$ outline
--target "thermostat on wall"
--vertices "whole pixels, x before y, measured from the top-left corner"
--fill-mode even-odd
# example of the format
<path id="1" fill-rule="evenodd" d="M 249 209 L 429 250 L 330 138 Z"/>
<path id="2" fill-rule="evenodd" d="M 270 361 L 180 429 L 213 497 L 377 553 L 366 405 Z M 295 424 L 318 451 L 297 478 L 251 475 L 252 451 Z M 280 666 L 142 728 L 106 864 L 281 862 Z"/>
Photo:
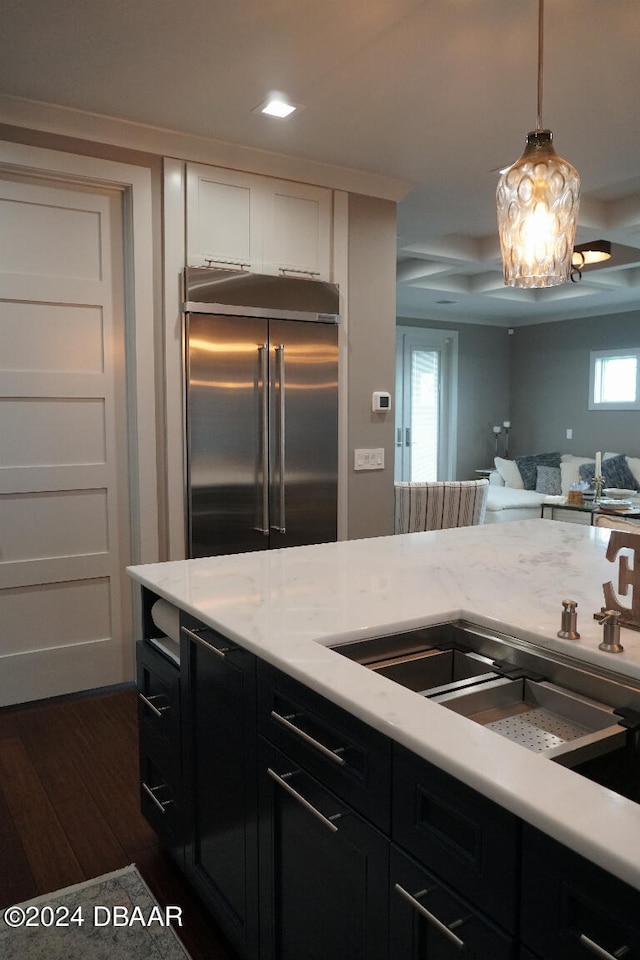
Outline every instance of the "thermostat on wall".
<path id="1" fill-rule="evenodd" d="M 372 410 L 375 412 L 388 412 L 391 408 L 391 397 L 389 392 L 383 391 L 374 391 L 372 397 Z"/>

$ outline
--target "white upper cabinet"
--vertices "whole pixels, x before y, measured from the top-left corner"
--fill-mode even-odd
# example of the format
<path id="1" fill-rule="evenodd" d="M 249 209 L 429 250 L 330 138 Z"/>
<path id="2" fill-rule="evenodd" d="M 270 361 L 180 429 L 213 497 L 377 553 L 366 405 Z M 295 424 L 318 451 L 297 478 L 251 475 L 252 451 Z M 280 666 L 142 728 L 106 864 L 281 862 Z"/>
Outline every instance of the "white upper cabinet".
<path id="1" fill-rule="evenodd" d="M 209 262 L 213 266 L 245 268 L 256 272 L 261 269 L 262 249 L 262 226 L 259 208 L 255 201 L 255 191 L 254 178 L 228 170 L 221 170 L 203 165 L 187 164 L 187 266 L 206 266 Z"/>
<path id="2" fill-rule="evenodd" d="M 187 164 L 187 262 L 190 267 L 207 265 L 243 269 L 254 272 L 308 277 L 318 279 L 331 279 L 332 193 L 329 189 L 236 172 L 202 165 Z"/>

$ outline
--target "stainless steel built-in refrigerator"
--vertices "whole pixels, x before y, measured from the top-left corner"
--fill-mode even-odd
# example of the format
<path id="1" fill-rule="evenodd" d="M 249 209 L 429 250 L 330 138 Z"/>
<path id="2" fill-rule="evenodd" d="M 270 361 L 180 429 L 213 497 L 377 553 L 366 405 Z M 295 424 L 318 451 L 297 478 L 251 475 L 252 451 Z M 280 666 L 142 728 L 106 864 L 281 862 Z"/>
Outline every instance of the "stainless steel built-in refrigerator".
<path id="1" fill-rule="evenodd" d="M 188 552 L 192 558 L 336 540 L 337 533 L 338 367 L 337 323 L 338 293 L 336 285 L 305 279 L 267 277 L 203 268 L 189 268 L 185 273 L 186 415 L 188 510 Z"/>

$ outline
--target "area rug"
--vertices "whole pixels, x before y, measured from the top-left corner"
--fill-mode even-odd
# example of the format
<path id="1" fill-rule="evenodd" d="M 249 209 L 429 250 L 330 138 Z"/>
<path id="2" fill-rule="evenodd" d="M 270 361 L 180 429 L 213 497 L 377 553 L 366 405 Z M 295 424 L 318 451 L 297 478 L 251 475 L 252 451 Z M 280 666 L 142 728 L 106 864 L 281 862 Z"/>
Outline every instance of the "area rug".
<path id="1" fill-rule="evenodd" d="M 83 883 L 68 887 L 0 911 L 0 957 L 4 960 L 190 960 L 169 921 L 172 916 L 177 919 L 180 912 L 178 907 L 161 908 L 134 865 Z"/>

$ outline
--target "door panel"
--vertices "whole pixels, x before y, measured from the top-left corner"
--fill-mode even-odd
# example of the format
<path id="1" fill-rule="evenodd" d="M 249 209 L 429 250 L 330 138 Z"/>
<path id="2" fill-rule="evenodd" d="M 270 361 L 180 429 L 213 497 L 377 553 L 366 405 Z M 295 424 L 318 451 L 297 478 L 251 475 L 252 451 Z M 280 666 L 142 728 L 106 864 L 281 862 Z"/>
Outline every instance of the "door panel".
<path id="1" fill-rule="evenodd" d="M 188 397 L 187 404 L 188 484 L 190 499 L 189 556 L 196 557 L 234 553 L 265 548 L 268 544 L 262 498 L 268 493 L 264 484 L 267 452 L 263 444 L 263 426 L 267 412 L 262 403 L 266 400 L 264 375 L 267 364 L 267 322 L 259 319 L 190 314 L 188 318 Z"/>
<path id="2" fill-rule="evenodd" d="M 7 176 L 0 180 L 0 215 L 4 220 L 0 243 L 0 423 L 0 705 L 117 683 L 133 677 L 128 590 L 124 589 L 125 567 L 129 557 L 129 512 L 127 491 L 127 457 L 121 201 L 120 192 L 85 189 L 61 182 L 43 182 Z"/>
<path id="3" fill-rule="evenodd" d="M 395 481 L 416 482 L 429 482 L 455 478 L 456 421 L 457 417 L 457 333 L 418 328 L 398 327 L 396 339 L 396 442 Z"/>
<path id="4" fill-rule="evenodd" d="M 270 405 L 271 463 L 270 501 L 271 505 L 271 546 L 280 547 L 332 541 L 337 537 L 337 457 L 338 411 L 337 391 L 338 369 L 337 329 L 336 325 L 277 320 L 270 322 L 270 348 L 271 392 Z"/>

